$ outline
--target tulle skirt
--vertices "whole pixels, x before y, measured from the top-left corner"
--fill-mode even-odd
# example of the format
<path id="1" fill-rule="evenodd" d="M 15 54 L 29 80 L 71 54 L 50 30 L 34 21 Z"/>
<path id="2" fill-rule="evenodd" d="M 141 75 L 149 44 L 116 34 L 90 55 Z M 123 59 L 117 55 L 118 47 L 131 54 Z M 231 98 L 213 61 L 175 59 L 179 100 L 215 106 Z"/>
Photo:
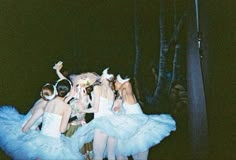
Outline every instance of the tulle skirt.
<path id="1" fill-rule="evenodd" d="M 11 151 L 18 147 L 11 143 L 17 140 L 19 136 L 24 134 L 21 130 L 23 124 L 25 119 L 25 116 L 19 113 L 14 107 L 10 106 L 3 106 L 1 107 L 0 108 L 0 122 L 1 126 L 0 133 L 0 146 L 3 151 L 10 156 L 11 156 Z"/>
<path id="2" fill-rule="evenodd" d="M 153 146 L 158 144 L 166 137 L 170 135 L 171 131 L 175 131 L 176 129 L 176 125 L 174 120 L 170 115 L 164 114 L 160 114 L 162 115 L 148 115 L 148 120 L 146 124 L 139 128 L 138 132 L 128 139 L 118 139 L 117 143 L 116 154 L 118 155 L 129 156 L 134 155 L 138 153 L 146 151 Z"/>
<path id="3" fill-rule="evenodd" d="M 116 154 L 119 155 L 119 154 L 127 156 L 131 155 L 148 150 L 151 147 L 157 144 L 167 136 L 170 135 L 170 131 L 175 131 L 176 127 L 175 121 L 170 115 L 166 114 L 157 115 L 135 114 L 130 114 L 126 115 L 121 115 L 105 116 L 96 118 L 87 124 L 82 127 L 78 128 L 78 129 L 72 137 L 74 144 L 74 148 L 80 148 L 82 144 L 87 143 L 93 140 L 94 134 L 95 129 L 98 129 L 109 136 L 115 137 L 117 139 L 117 143 Z"/>
<path id="4" fill-rule="evenodd" d="M 33 160 L 37 159 L 44 160 L 62 160 L 66 159 L 79 160 L 83 160 L 84 156 L 79 152 L 74 150 L 71 145 L 72 144 L 71 139 L 62 135 L 59 138 L 51 137 L 41 134 L 39 130 L 31 130 L 25 134 L 21 130 L 22 126 L 26 119 L 26 115 L 19 114 L 19 113 L 14 107 L 10 106 L 2 106 L 0 109 L 0 122 L 1 126 L 0 133 L 0 146 L 2 150 L 14 160 Z"/>
<path id="5" fill-rule="evenodd" d="M 66 137 L 62 134 L 59 138 L 57 137 L 53 137 L 41 134 L 40 131 L 32 130 L 25 134 L 18 137 L 18 141 L 17 142 L 22 144 L 17 144 L 15 143 L 16 146 L 20 146 L 17 148 L 15 148 L 11 155 L 14 158 L 18 157 L 24 153 L 25 153 L 23 157 L 23 158 L 27 160 L 27 159 L 32 160 L 30 159 L 51 160 L 62 160 L 66 159 L 75 160 L 82 160 L 85 158 L 84 157 L 80 152 L 76 151 L 72 148 L 70 138 Z"/>
<path id="6" fill-rule="evenodd" d="M 175 131 L 176 127 L 175 121 L 171 116 L 167 114 L 155 115 L 137 114 L 119 115 L 107 116 L 96 118 L 83 126 L 78 128 L 70 138 L 63 135 L 59 138 L 48 137 L 42 134 L 37 130 L 32 130 L 25 134 L 21 130 L 23 122 L 24 123 L 26 116 L 21 114 L 12 106 L 4 106 L 0 108 L 0 122 L 1 126 L 0 133 L 0 147 L 7 154 L 14 159 L 22 159 L 26 160 L 39 158 L 48 160 L 49 159 L 84 159 L 80 152 L 83 147 L 86 143 L 92 142 L 95 129 L 98 129 L 108 135 L 116 138 L 117 140 L 116 155 L 120 154 L 126 156 L 133 155 L 147 150 L 151 147 L 161 142 L 166 137 L 170 135 L 171 131 Z"/>
<path id="7" fill-rule="evenodd" d="M 87 159 L 85 160 L 92 160 L 93 158 L 93 146 L 92 141 L 87 143 L 86 143 L 81 147 L 80 151 Z M 69 129 L 64 133 L 65 136 L 70 137 L 74 134 L 79 127 L 82 127 L 82 125 L 80 124 L 76 125 L 70 125 Z"/>

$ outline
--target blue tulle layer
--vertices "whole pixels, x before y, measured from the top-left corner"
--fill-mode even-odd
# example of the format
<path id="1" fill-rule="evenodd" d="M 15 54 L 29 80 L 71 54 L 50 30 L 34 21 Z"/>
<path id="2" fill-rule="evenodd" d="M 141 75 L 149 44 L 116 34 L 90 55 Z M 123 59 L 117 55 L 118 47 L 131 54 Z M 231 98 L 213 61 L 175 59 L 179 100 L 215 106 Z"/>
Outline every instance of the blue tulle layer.
<path id="1" fill-rule="evenodd" d="M 78 143 L 74 143 L 74 148 L 80 148 L 84 144 L 89 142 L 93 140 L 94 133 L 95 129 L 99 129 L 101 131 L 105 133 L 109 136 L 115 137 L 117 140 L 117 146 L 116 153 L 128 156 L 131 155 L 148 150 L 151 147 L 157 144 L 167 136 L 170 135 L 171 131 L 176 131 L 176 126 L 175 121 L 170 115 L 166 114 L 157 115 L 135 114 L 130 114 L 128 115 L 119 115 L 107 116 L 96 118 L 92 121 L 84 126 L 78 129 L 72 137 L 73 141 Z"/>
<path id="2" fill-rule="evenodd" d="M 33 160 L 37 159 L 44 160 L 65 160 L 63 159 L 81 160 L 85 158 L 78 151 L 74 151 L 72 147 L 70 138 L 66 137 L 62 135 L 58 138 L 51 137 L 41 134 L 39 130 L 31 130 L 26 133 L 21 132 L 22 125 L 25 121 L 27 115 L 23 115 L 18 112 L 14 107 L 10 106 L 2 106 L 0 109 L 0 122 L 1 126 L 0 135 L 0 146 L 2 150 L 14 160 Z"/>

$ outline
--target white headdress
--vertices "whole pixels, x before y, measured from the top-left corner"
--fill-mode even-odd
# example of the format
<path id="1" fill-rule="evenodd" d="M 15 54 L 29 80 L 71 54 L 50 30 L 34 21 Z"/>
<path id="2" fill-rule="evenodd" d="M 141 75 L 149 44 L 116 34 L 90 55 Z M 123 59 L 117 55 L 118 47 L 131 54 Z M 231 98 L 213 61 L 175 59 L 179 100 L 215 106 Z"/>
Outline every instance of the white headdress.
<path id="1" fill-rule="evenodd" d="M 96 73 L 92 72 L 85 72 L 87 73 L 82 73 L 78 75 L 70 75 L 70 79 L 72 80 L 74 86 L 76 86 L 77 90 L 75 95 L 74 96 L 75 98 L 79 98 L 79 93 L 83 91 L 85 94 L 86 90 L 85 88 L 90 86 L 94 84 L 98 80 L 100 76 L 99 77 Z"/>
<path id="2" fill-rule="evenodd" d="M 128 78 L 122 79 L 119 73 L 116 77 L 116 80 L 120 83 L 122 84 L 130 80 L 130 78 Z"/>
<path id="3" fill-rule="evenodd" d="M 71 79 L 74 86 L 82 87 L 86 87 L 85 88 L 89 86 L 94 84 L 99 78 L 100 76 L 99 77 L 96 73 L 92 72 L 85 72 L 87 73 L 82 73 L 78 75 L 70 75 L 70 79 Z"/>
<path id="4" fill-rule="evenodd" d="M 105 68 L 107 69 L 104 69 L 102 73 L 102 77 L 106 78 L 108 80 L 112 80 L 113 76 L 114 78 L 113 74 L 109 74 L 108 72 L 109 68 Z"/>
<path id="5" fill-rule="evenodd" d="M 55 89 L 55 85 L 54 87 L 54 91 L 52 95 L 50 96 L 45 95 L 45 97 L 44 95 L 45 99 L 50 101 L 50 100 L 54 99 L 57 94 L 57 90 Z"/>

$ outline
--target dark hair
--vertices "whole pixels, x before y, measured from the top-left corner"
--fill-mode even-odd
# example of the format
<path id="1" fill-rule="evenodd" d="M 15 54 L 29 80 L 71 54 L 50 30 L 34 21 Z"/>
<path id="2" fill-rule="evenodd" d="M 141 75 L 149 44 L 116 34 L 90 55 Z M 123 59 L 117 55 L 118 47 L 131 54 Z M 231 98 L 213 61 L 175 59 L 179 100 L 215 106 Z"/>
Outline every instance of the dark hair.
<path id="1" fill-rule="evenodd" d="M 102 83 L 98 80 L 96 81 L 91 85 L 85 88 L 86 90 L 87 95 L 89 95 L 89 98 L 92 99 L 92 95 L 91 94 L 94 89 L 94 86 L 99 85 Z"/>
<path id="2" fill-rule="evenodd" d="M 70 81 L 66 79 L 61 79 L 63 80 L 59 80 L 56 84 L 56 87 L 58 94 L 59 97 L 64 97 L 69 93 L 71 89 L 71 85 Z"/>

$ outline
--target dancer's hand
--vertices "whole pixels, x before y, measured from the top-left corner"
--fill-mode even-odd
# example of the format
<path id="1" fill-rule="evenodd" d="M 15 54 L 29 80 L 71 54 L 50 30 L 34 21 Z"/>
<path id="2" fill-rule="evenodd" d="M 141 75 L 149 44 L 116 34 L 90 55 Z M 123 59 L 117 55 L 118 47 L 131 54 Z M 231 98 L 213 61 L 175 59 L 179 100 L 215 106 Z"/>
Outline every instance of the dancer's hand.
<path id="1" fill-rule="evenodd" d="M 115 112 L 119 111 L 120 109 L 120 107 L 118 106 L 114 106 L 113 109 Z"/>
<path id="2" fill-rule="evenodd" d="M 61 61 L 57 62 L 53 67 L 53 69 L 58 70 L 60 71 L 63 66 L 63 62 Z"/>
<path id="3" fill-rule="evenodd" d="M 86 124 L 86 121 L 84 120 L 82 120 L 81 123 L 82 126 Z"/>

